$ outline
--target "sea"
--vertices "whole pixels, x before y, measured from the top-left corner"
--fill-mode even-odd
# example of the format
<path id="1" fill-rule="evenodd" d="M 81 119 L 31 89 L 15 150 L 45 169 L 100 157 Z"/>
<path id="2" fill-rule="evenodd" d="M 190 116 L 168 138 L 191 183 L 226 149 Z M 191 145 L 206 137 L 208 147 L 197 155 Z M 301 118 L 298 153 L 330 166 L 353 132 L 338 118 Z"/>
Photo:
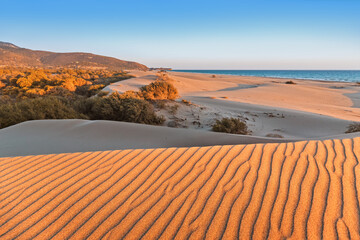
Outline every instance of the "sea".
<path id="1" fill-rule="evenodd" d="M 360 70 L 174 70 L 172 71 L 181 72 L 201 73 L 214 74 L 224 74 L 228 75 L 249 76 L 263 77 L 286 78 L 296 79 L 311 80 L 315 80 L 343 82 L 360 82 Z"/>

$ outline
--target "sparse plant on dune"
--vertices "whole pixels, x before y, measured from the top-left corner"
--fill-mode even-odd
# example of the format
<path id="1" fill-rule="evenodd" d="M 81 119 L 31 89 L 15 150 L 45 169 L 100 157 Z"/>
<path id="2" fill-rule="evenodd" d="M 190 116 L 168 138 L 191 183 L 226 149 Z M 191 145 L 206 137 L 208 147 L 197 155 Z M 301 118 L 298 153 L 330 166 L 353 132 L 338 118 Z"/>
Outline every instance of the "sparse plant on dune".
<path id="1" fill-rule="evenodd" d="M 355 122 L 351 124 L 348 126 L 348 127 L 346 132 L 344 133 L 347 133 L 360 132 L 360 124 L 359 122 Z"/>
<path id="2" fill-rule="evenodd" d="M 216 132 L 222 132 L 236 134 L 241 134 L 246 135 L 250 133 L 247 126 L 245 122 L 238 118 L 223 118 L 220 120 L 216 120 L 216 123 L 212 126 L 212 130 Z"/>

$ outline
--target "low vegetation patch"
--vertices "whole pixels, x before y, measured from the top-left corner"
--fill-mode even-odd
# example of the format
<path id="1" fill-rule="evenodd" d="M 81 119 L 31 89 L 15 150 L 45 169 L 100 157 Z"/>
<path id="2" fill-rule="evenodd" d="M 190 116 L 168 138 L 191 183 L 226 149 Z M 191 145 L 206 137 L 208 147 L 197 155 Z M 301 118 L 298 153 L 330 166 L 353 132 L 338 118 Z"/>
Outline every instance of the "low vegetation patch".
<path id="1" fill-rule="evenodd" d="M 290 80 L 291 81 L 286 81 L 285 84 L 296 84 L 294 81 Z"/>
<path id="2" fill-rule="evenodd" d="M 123 98 L 119 93 L 114 93 L 107 97 L 97 98 L 92 101 L 92 105 L 88 114 L 91 120 L 92 119 L 122 121 L 138 123 L 157 125 L 161 124 L 166 120 L 162 117 L 158 117 L 155 113 L 153 105 L 146 101 L 142 99 L 130 98 Z"/>
<path id="3" fill-rule="evenodd" d="M 122 94 L 115 93 L 109 94 L 109 92 L 101 90 L 110 83 L 133 77 L 124 72 L 119 72 L 100 70 L 62 69 L 40 69 L 18 68 L 0 68 L 0 128 L 7 127 L 22 122 L 30 120 L 51 119 L 82 119 L 122 121 L 147 124 L 158 125 L 163 124 L 165 120 L 164 117 L 156 115 L 155 108 L 163 109 L 167 108 L 166 102 L 178 98 L 178 90 L 170 83 L 167 75 L 162 73 L 156 81 L 147 86 L 144 86 L 139 92 L 135 91 L 128 91 Z M 175 113 L 177 109 L 170 109 Z"/>
<path id="4" fill-rule="evenodd" d="M 360 132 L 360 123 L 355 122 L 351 124 L 348 126 L 348 127 L 346 132 L 344 133 L 347 133 Z"/>
<path id="5" fill-rule="evenodd" d="M 132 76 L 123 71 L 96 70 L 84 69 L 60 68 L 51 69 L 33 68 L 25 68 L 5 67 L 0 69 L 0 95 L 5 96 L 9 96 L 12 100 L 21 99 L 41 97 L 47 95 L 68 97 L 70 95 L 79 95 L 89 97 L 93 96 L 99 93 L 103 88 L 111 83 L 131 78 Z"/>
<path id="6" fill-rule="evenodd" d="M 149 100 L 175 100 L 178 96 L 178 92 L 176 88 L 170 83 L 165 81 L 161 81 L 157 80 L 157 81 L 151 83 L 151 84 L 144 86 L 140 89 L 140 93 L 143 97 L 144 99 Z"/>
<path id="7" fill-rule="evenodd" d="M 245 122 L 238 118 L 223 118 L 220 120 L 216 120 L 216 123 L 212 126 L 212 130 L 216 132 L 222 132 L 236 134 L 241 134 L 245 135 L 249 134 L 249 131 L 247 126 Z"/>
<path id="8" fill-rule="evenodd" d="M 64 98 L 53 97 L 52 96 L 48 97 L 44 97 L 33 99 L 29 99 L 18 102 L 13 102 L 4 103 L 0 105 L 0 128 L 6 127 L 26 121 L 30 120 L 53 119 L 87 119 L 87 116 L 78 112 L 71 106 L 69 101 Z"/>

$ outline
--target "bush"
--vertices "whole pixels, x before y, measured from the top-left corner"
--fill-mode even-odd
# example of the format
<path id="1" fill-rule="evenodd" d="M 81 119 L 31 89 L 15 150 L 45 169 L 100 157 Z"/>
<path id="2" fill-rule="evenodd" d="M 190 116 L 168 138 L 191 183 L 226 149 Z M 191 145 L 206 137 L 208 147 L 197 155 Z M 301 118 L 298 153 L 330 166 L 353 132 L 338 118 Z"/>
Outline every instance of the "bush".
<path id="1" fill-rule="evenodd" d="M 127 91 L 121 94 L 120 95 L 119 97 L 123 99 L 131 98 L 136 99 L 143 99 L 141 95 L 140 93 L 139 95 L 139 93 L 135 91 L 134 91 L 131 90 Z"/>
<path id="2" fill-rule="evenodd" d="M 347 133 L 360 132 L 360 123 L 353 122 L 355 123 L 350 124 L 348 127 L 346 132 L 344 133 Z"/>
<path id="3" fill-rule="evenodd" d="M 165 81 L 155 81 L 148 85 L 141 87 L 140 90 L 141 95 L 147 100 L 167 100 L 165 99 L 171 100 L 175 100 L 178 96 L 178 92 L 176 88 L 170 83 Z"/>
<path id="4" fill-rule="evenodd" d="M 27 88 L 31 86 L 33 82 L 31 79 L 20 77 L 22 78 L 19 78 L 16 82 L 17 85 L 21 88 Z"/>
<path id="5" fill-rule="evenodd" d="M 212 126 L 212 130 L 216 132 L 222 132 L 236 134 L 241 134 L 245 135 L 250 133 L 249 132 L 246 123 L 237 118 L 223 118 L 220 120 L 216 120 L 216 123 Z"/>
<path id="6" fill-rule="evenodd" d="M 75 91 L 76 94 L 85 96 L 90 97 L 95 95 L 99 93 L 105 86 L 106 85 L 100 84 L 97 84 L 93 85 L 85 85 L 77 87 Z"/>
<path id="7" fill-rule="evenodd" d="M 98 94 L 99 97 L 104 97 L 108 95 L 109 93 L 109 91 L 105 91 L 101 90 Z"/>
<path id="8" fill-rule="evenodd" d="M 154 108 L 151 104 L 146 101 L 141 99 L 127 98 L 122 98 L 118 93 L 114 93 L 107 97 L 97 97 L 93 100 L 93 104 L 89 113 L 90 118 L 95 120 L 109 120 L 122 121 L 147 124 L 158 125 L 162 124 L 166 120 L 162 117 L 158 117 L 155 113 Z"/>
<path id="9" fill-rule="evenodd" d="M 22 122 L 30 120 L 51 119 L 73 119 L 86 118 L 86 116 L 75 111 L 69 104 L 65 99 L 54 97 L 48 97 L 44 98 L 29 99 L 14 103 L 7 103 L 0 105 L 0 127 L 2 128 L 6 127 Z"/>
<path id="10" fill-rule="evenodd" d="M 34 89 L 30 89 L 25 92 L 25 96 L 29 97 L 30 98 L 35 98 L 46 94 L 46 91 L 42 89 L 38 88 L 32 88 Z"/>

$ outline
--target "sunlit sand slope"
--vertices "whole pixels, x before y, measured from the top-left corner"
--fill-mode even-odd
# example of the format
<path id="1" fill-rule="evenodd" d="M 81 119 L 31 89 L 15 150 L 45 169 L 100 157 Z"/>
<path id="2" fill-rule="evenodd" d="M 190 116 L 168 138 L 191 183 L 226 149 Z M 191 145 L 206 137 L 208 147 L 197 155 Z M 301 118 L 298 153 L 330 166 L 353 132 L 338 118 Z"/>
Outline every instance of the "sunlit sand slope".
<path id="1" fill-rule="evenodd" d="M 358 163 L 360 156 L 360 138 L 340 140 L 314 141 L 291 143 L 179 148 L 93 152 L 4 158 L 0 158 L 0 239 L 101 239 L 159 239 L 239 239 L 279 239 L 286 237 L 297 239 L 328 239 L 345 238 L 359 239 L 359 216 L 360 168 Z"/>

